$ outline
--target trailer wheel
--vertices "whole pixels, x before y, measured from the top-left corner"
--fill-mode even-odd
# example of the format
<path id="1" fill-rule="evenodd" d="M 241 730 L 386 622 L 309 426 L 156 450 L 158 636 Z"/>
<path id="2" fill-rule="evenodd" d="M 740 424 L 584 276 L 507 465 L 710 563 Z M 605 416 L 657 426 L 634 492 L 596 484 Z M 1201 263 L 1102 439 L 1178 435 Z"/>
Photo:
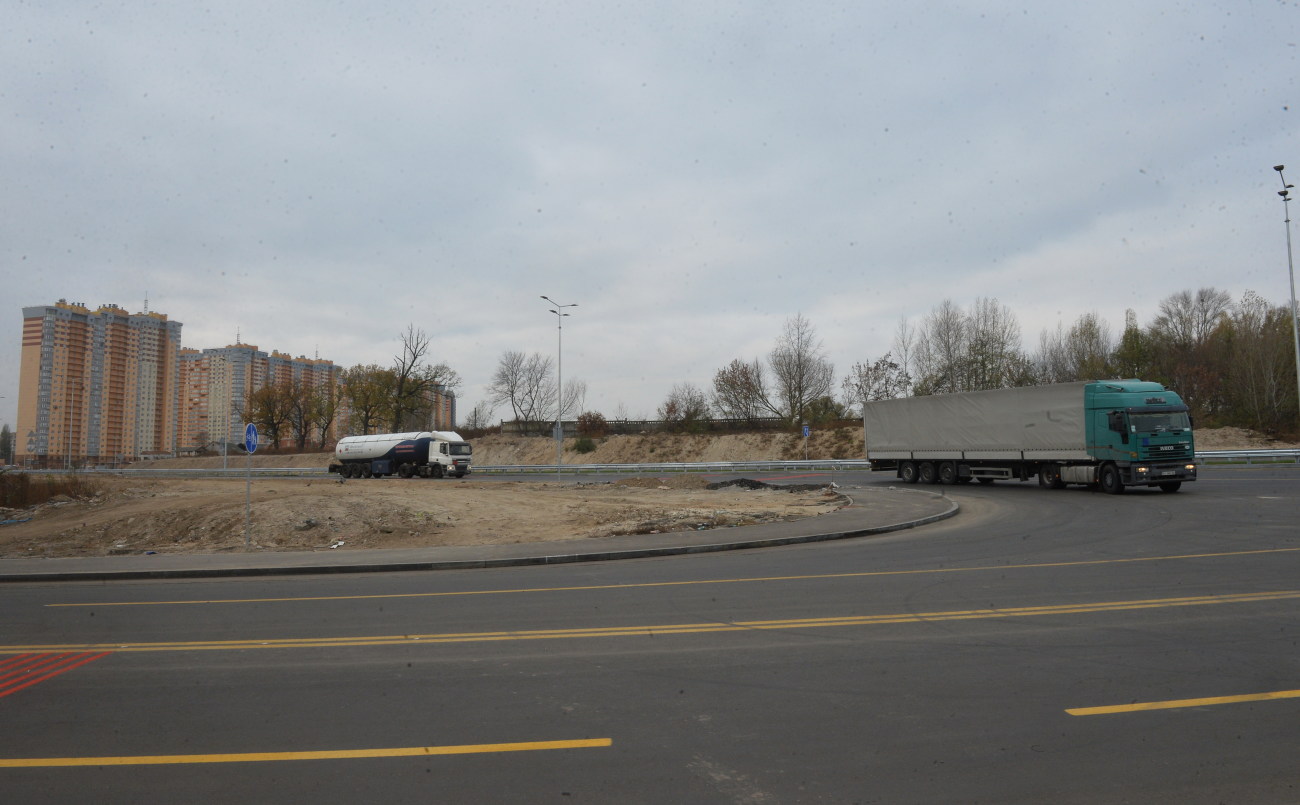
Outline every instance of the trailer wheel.
<path id="1" fill-rule="evenodd" d="M 957 468 L 955 463 L 951 462 L 943 462 L 938 469 L 939 482 L 946 485 L 954 485 L 957 480 Z"/>
<path id="2" fill-rule="evenodd" d="M 938 480 L 938 478 L 935 466 L 932 462 L 922 462 L 919 466 L 919 479 L 921 483 L 930 484 L 935 484 Z"/>
<path id="3" fill-rule="evenodd" d="M 917 482 L 918 478 L 918 472 L 916 464 L 911 461 L 903 461 L 899 468 L 899 476 L 904 483 L 913 484 Z"/>
<path id="4" fill-rule="evenodd" d="M 355 464 L 345 465 L 345 472 L 348 478 L 356 479 L 361 477 L 361 469 L 359 465 Z"/>
<path id="5" fill-rule="evenodd" d="M 372 478 L 374 474 L 373 473 L 373 468 L 370 464 L 366 464 L 361 466 L 361 477 L 366 478 Z"/>
<path id="6" fill-rule="evenodd" d="M 1108 494 L 1121 494 L 1124 490 L 1124 486 L 1117 467 L 1113 464 L 1108 463 L 1102 466 L 1099 476 L 1099 482 L 1101 490 Z"/>
<path id="7" fill-rule="evenodd" d="M 1165 493 L 1175 493 L 1181 488 L 1182 482 L 1180 481 L 1161 482 L 1159 485 L 1160 490 Z"/>

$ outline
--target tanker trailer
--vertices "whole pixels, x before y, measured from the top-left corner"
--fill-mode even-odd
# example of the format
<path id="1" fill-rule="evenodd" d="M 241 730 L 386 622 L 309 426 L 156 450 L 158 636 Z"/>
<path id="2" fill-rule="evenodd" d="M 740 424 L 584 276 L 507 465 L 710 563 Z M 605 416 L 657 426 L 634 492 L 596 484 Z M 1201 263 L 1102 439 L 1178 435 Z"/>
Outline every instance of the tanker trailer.
<path id="1" fill-rule="evenodd" d="M 395 474 L 403 478 L 420 477 L 440 478 L 447 474 L 462 478 L 471 471 L 472 447 L 456 433 L 423 431 L 343 437 L 336 444 L 333 463 L 328 468 L 330 473 L 337 473 L 345 478 L 382 477 Z"/>

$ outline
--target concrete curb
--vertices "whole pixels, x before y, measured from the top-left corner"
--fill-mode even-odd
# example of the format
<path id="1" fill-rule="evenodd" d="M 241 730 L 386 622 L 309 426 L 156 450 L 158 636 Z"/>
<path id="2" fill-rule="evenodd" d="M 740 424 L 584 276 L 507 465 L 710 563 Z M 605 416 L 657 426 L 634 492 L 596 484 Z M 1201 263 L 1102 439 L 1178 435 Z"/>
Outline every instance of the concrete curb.
<path id="1" fill-rule="evenodd" d="M 0 573 L 0 583 L 28 582 L 111 581 L 289 576 L 477 569 L 565 564 L 710 553 L 820 542 L 891 533 L 945 520 L 959 514 L 960 504 L 945 496 L 923 493 L 933 497 L 941 497 L 948 505 L 944 511 L 900 522 L 809 534 L 756 538 L 723 542 L 691 544 L 685 540 L 677 544 L 609 550 L 595 550 L 570 553 L 548 553 L 490 558 L 394 562 L 364 561 L 361 555 L 356 562 L 328 564 L 259 565 L 243 567 L 199 567 L 110 570 L 97 569 Z M 683 535 L 698 535 L 700 532 L 677 532 Z M 913 490 L 897 490 L 913 494 Z"/>

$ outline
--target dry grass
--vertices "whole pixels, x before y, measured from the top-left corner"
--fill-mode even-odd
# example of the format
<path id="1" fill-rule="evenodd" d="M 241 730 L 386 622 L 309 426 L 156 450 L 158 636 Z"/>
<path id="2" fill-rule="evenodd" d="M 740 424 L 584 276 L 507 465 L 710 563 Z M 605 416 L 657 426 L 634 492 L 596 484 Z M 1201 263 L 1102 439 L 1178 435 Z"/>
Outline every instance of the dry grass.
<path id="1" fill-rule="evenodd" d="M 82 475 L 36 475 L 0 471 L 0 508 L 19 509 L 42 504 L 58 497 L 76 500 L 91 498 L 100 491 L 100 484 Z"/>

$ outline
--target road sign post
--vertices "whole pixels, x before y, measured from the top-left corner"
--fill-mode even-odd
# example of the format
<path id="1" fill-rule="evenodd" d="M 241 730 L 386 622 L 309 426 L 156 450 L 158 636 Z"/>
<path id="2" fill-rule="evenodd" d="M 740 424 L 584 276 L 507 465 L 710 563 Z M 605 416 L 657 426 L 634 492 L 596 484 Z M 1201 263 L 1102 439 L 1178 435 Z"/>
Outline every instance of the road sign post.
<path id="1" fill-rule="evenodd" d="M 258 444 L 258 433 L 255 423 L 246 424 L 244 444 L 247 456 L 246 461 L 246 507 L 245 530 L 245 551 L 250 550 L 251 538 L 251 456 L 256 451 Z"/>

